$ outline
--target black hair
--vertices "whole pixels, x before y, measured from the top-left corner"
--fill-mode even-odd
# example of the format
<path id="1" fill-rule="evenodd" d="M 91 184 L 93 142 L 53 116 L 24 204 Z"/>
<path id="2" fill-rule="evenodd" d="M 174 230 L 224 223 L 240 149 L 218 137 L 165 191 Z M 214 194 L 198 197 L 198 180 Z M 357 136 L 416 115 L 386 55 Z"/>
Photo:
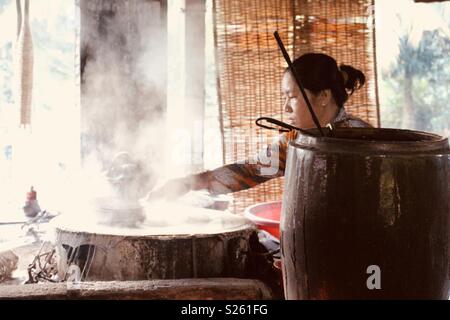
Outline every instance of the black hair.
<path id="1" fill-rule="evenodd" d="M 323 90 L 330 89 L 333 96 L 338 107 L 342 108 L 350 95 L 356 90 L 360 89 L 365 84 L 365 75 L 360 70 L 348 65 L 341 65 L 338 67 L 336 60 L 328 55 L 319 53 L 308 53 L 299 57 L 293 61 L 293 66 L 304 88 L 309 90 L 316 95 Z"/>

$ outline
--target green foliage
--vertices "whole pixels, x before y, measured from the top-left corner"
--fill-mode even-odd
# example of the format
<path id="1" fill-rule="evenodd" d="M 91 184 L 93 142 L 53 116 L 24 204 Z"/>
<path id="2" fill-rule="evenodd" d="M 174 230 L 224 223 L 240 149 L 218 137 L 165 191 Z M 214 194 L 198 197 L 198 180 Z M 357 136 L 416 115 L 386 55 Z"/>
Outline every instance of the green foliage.
<path id="1" fill-rule="evenodd" d="M 408 35 L 401 36 L 399 43 L 399 57 L 386 75 L 381 87 L 386 90 L 387 101 L 382 111 L 383 119 L 383 126 L 390 127 L 401 127 L 407 101 L 406 96 L 408 92 L 407 87 L 408 83 L 407 79 L 411 79 L 412 110 L 414 121 L 414 129 L 445 134 L 450 130 L 450 82 L 450 38 L 439 29 L 429 31 L 424 31 L 417 47 L 412 44 Z"/>

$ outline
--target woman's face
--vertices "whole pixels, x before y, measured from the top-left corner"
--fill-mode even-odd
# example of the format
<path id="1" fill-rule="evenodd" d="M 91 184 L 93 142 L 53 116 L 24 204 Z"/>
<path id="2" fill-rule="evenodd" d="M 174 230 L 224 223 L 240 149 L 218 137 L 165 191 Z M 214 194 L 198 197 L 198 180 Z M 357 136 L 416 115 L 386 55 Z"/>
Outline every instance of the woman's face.
<path id="1" fill-rule="evenodd" d="M 303 129 L 315 128 L 315 125 L 302 94 L 290 72 L 285 72 L 282 81 L 282 90 L 285 100 L 283 108 L 285 122 Z M 330 115 L 327 108 L 330 99 L 326 97 L 327 93 L 323 90 L 323 94 L 315 95 L 307 89 L 305 89 L 308 98 L 321 125 L 327 124 L 330 120 Z M 332 106 L 328 106 L 329 109 Z"/>

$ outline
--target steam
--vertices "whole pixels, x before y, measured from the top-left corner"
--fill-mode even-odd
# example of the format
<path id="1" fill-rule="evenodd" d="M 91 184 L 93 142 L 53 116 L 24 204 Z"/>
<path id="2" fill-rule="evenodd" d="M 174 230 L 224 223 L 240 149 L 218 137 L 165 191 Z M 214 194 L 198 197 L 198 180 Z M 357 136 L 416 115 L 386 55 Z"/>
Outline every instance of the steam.
<path id="1" fill-rule="evenodd" d="M 75 178 L 74 186 L 84 191 L 76 193 L 79 210 L 87 213 L 90 209 L 84 205 L 92 199 L 106 197 L 113 199 L 121 198 L 124 205 L 134 206 L 138 199 L 143 197 L 157 185 L 161 185 L 176 172 L 179 175 L 185 175 L 186 164 L 191 164 L 193 151 L 192 144 L 196 145 L 188 131 L 182 128 L 193 128 L 191 124 L 186 124 L 186 119 L 195 119 L 191 110 L 186 110 L 184 100 L 183 79 L 194 79 L 185 74 L 183 51 L 172 53 L 176 59 L 169 59 L 166 44 L 166 27 L 161 19 L 161 10 L 158 2 L 138 1 L 110 1 L 101 3 L 101 9 L 92 4 L 81 7 L 82 16 L 81 31 L 83 35 L 81 45 L 81 108 L 82 138 L 81 145 L 83 170 Z M 123 164 L 122 169 L 133 167 L 139 169 L 133 173 L 134 177 L 127 180 L 126 192 L 120 187 L 111 184 L 111 171 L 115 164 L 113 159 L 120 152 L 126 152 L 129 156 L 129 162 Z M 171 3 L 169 10 L 169 23 L 172 27 L 168 32 L 172 45 L 180 39 L 184 40 L 184 27 L 173 28 L 173 24 L 185 22 L 170 18 L 170 10 L 173 18 L 174 8 L 178 15 L 183 14 L 179 3 Z M 167 92 L 167 71 L 176 72 L 180 92 Z M 166 107 L 171 113 L 169 123 L 165 107 L 167 99 L 173 104 Z M 177 70 L 176 65 L 184 66 Z"/>
<path id="2" fill-rule="evenodd" d="M 165 129 L 163 108 L 165 97 L 165 56 L 162 44 L 163 30 L 158 24 L 160 13 L 157 3 L 138 1 L 132 3 L 116 1 L 109 4 L 104 3 L 98 18 L 95 13 L 98 8 L 86 8 L 89 19 L 84 25 L 83 33 L 87 42 L 82 43 L 82 91 L 82 151 L 84 159 L 89 159 L 90 163 L 83 163 L 84 167 L 92 165 L 95 158 L 98 162 L 94 167 L 101 168 L 102 173 L 110 168 L 113 158 L 118 152 L 125 151 L 139 164 L 139 175 L 149 179 L 136 181 L 141 185 L 132 187 L 140 190 L 142 196 L 151 189 L 159 165 L 164 162 L 165 142 L 163 138 Z M 155 23 L 148 23 L 154 19 Z M 87 35 L 92 35 L 89 39 Z"/>

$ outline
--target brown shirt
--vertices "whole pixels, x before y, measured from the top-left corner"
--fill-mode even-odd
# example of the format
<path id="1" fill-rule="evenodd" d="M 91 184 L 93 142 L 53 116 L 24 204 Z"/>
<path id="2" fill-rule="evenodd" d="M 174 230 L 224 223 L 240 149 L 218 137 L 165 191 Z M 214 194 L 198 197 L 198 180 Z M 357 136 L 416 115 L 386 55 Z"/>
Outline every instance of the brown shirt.
<path id="1" fill-rule="evenodd" d="M 274 178 L 279 177 L 284 175 L 289 141 L 295 139 L 297 135 L 297 131 L 291 131 L 280 135 L 276 141 L 268 146 L 251 159 L 244 161 L 223 166 L 213 170 L 207 171 L 184 178 L 182 183 L 189 185 L 189 189 L 193 190 L 206 189 L 212 194 L 223 194 L 247 189 Z M 348 115 L 342 107 L 342 109 L 332 123 L 337 127 L 371 127 L 371 125 L 358 118 Z"/>

